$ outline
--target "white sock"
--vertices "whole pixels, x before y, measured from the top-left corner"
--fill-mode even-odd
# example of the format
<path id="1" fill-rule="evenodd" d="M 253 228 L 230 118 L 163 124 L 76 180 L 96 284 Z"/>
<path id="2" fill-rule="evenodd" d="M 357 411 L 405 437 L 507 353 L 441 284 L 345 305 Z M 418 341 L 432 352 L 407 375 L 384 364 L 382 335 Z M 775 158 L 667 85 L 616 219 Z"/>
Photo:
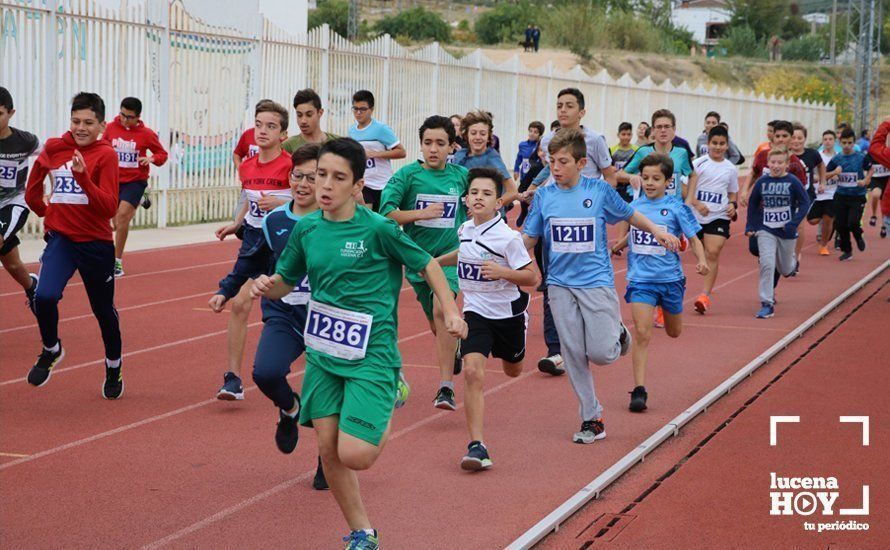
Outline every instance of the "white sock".
<path id="1" fill-rule="evenodd" d="M 298 416 L 299 412 L 299 407 L 295 407 L 294 412 L 290 413 L 282 409 L 282 413 L 286 416 L 290 417 L 291 418 L 295 418 Z"/>
<path id="2" fill-rule="evenodd" d="M 454 387 L 454 385 L 453 381 L 441 381 L 440 384 L 440 388 L 444 387 L 449 389 L 453 391 Z"/>
<path id="3" fill-rule="evenodd" d="M 376 536 L 376 530 L 372 529 L 368 528 L 370 529 L 362 529 L 367 535 L 372 536 Z"/>
<path id="4" fill-rule="evenodd" d="M 49 347 L 44 346 L 44 349 L 53 353 L 58 353 L 60 349 L 60 342 L 56 341 L 58 342 L 53 346 L 48 348 Z"/>
<path id="5" fill-rule="evenodd" d="M 122 259 L 120 258 L 115 258 L 115 261 L 119 263 L 123 262 L 122 261 Z"/>
<path id="6" fill-rule="evenodd" d="M 106 361 L 106 366 L 109 368 L 120 368 L 121 364 L 121 359 L 119 358 L 115 360 L 113 360 L 106 358 L 105 363 Z"/>

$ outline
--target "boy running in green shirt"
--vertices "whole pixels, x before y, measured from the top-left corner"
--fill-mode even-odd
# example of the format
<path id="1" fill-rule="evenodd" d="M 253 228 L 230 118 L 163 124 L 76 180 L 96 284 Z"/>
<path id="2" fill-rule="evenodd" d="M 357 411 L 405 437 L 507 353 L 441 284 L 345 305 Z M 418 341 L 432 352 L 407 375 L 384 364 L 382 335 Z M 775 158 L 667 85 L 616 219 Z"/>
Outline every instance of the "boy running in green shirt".
<path id="1" fill-rule="evenodd" d="M 431 116 L 425 120 L 419 131 L 424 161 L 412 163 L 403 167 L 395 173 L 383 191 L 379 213 L 403 226 L 405 233 L 426 252 L 434 257 L 445 255 L 457 249 L 459 245 L 457 230 L 466 220 L 467 168 L 445 162 L 455 141 L 455 131 L 451 120 L 441 116 Z M 456 409 L 453 387 L 453 375 L 460 371 L 460 360 L 455 357 L 458 342 L 446 329 L 443 305 L 433 297 L 434 292 L 417 270 L 407 270 L 406 277 L 412 286 L 436 337 L 438 360 L 441 378 L 440 387 L 434 402 L 435 407 L 452 411 Z M 452 292 L 452 298 L 458 294 L 459 288 L 456 266 L 444 267 L 444 272 Z"/>
<path id="2" fill-rule="evenodd" d="M 397 342 L 397 307 L 404 265 L 409 272 L 420 273 L 439 300 L 445 321 L 444 329 L 454 338 L 464 338 L 468 332 L 440 266 L 395 224 L 366 208 L 357 208 L 354 196 L 361 196 L 366 159 L 363 147 L 351 138 L 340 138 L 324 144 L 320 149 L 316 180 L 316 197 L 321 210 L 305 216 L 297 224 L 272 277 L 262 276 L 255 281 L 251 294 L 274 300 L 287 296 L 306 274 L 312 290 L 304 333 L 307 363 L 302 389 L 300 424 L 314 427 L 327 480 L 351 531 L 346 549 L 378 549 L 378 537 L 369 520 L 360 496 L 356 471 L 369 469 L 379 456 L 389 434 L 401 363 Z"/>

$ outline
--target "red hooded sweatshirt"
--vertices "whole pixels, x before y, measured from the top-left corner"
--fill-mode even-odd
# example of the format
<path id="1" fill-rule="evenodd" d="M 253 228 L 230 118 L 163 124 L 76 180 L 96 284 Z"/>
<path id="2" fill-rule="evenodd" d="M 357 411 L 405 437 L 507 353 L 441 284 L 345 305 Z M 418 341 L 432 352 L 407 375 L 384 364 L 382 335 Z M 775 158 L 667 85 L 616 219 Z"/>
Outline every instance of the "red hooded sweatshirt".
<path id="1" fill-rule="evenodd" d="M 108 141 L 116 151 L 118 158 L 120 183 L 128 183 L 138 181 L 146 181 L 149 176 L 149 166 L 138 164 L 138 158 L 147 156 L 145 151 L 151 151 L 150 163 L 160 167 L 166 162 L 168 155 L 155 132 L 144 125 L 140 119 L 134 127 L 127 129 L 120 121 L 119 115 L 112 122 L 107 124 L 102 139 Z"/>
<path id="2" fill-rule="evenodd" d="M 886 167 L 890 167 L 890 148 L 886 144 L 888 133 L 890 133 L 890 122 L 882 122 L 875 133 L 870 142 L 868 153 L 874 161 Z"/>
<path id="3" fill-rule="evenodd" d="M 118 157 L 109 142 L 101 140 L 82 148 L 77 146 L 71 133 L 67 131 L 62 137 L 49 139 L 30 172 L 25 193 L 26 203 L 35 214 L 45 218 L 45 229 L 62 234 L 74 242 L 103 241 L 113 241 L 110 221 L 116 214 L 119 200 L 118 169 Z M 80 173 L 71 171 L 73 152 L 78 148 L 84 158 L 86 169 Z M 52 191 L 48 204 L 43 203 L 44 180 L 47 175 L 51 175 Z"/>

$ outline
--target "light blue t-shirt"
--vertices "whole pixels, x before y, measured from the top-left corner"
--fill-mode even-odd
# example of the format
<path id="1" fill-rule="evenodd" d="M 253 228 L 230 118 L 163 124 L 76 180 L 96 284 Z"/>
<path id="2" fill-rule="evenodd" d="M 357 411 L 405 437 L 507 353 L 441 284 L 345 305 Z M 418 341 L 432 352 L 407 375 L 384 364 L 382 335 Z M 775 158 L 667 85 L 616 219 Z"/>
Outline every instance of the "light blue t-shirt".
<path id="1" fill-rule="evenodd" d="M 401 144 L 399 140 L 392 129 L 387 125 L 373 118 L 368 126 L 362 129 L 358 128 L 357 124 L 353 124 L 348 131 L 348 136 L 357 141 L 368 151 L 388 151 Z M 393 175 L 392 165 L 390 159 L 374 158 L 368 158 L 366 162 L 366 169 L 364 177 L 365 187 L 376 190 L 382 190 Z"/>
<path id="2" fill-rule="evenodd" d="M 628 236 L 628 265 L 627 280 L 634 282 L 661 283 L 678 281 L 684 278 L 681 261 L 678 253 L 669 251 L 656 241 L 652 234 L 631 226 Z M 701 226 L 687 206 L 674 198 L 666 195 L 658 199 L 651 200 L 644 193 L 630 204 L 633 208 L 651 220 L 655 225 L 660 226 L 668 233 L 678 237 L 682 234 L 691 239 L 701 230 Z"/>
<path id="3" fill-rule="evenodd" d="M 488 147 L 481 155 L 469 156 L 469 149 L 461 149 L 455 152 L 454 156 L 453 163 L 464 167 L 468 169 L 485 167 L 497 169 L 503 175 L 503 179 L 512 179 L 512 173 L 508 170 L 499 153 L 493 147 Z"/>
<path id="4" fill-rule="evenodd" d="M 687 177 L 693 173 L 692 161 L 688 150 L 682 147 L 673 145 L 669 155 L 673 161 L 674 165 L 674 178 L 668 184 L 666 194 L 675 195 L 680 193 L 680 178 L 677 176 L 685 176 Z M 623 170 L 629 174 L 639 174 L 640 170 L 639 166 L 643 159 L 656 151 L 652 145 L 647 145 L 639 148 L 634 155 L 627 163 Z"/>
<path id="5" fill-rule="evenodd" d="M 600 179 L 582 177 L 572 189 L 562 189 L 556 184 L 542 186 L 535 194 L 523 230 L 529 237 L 544 238 L 548 255 L 547 284 L 571 288 L 614 287 L 614 277 L 607 240 L 606 223 L 612 224 L 629 219 L 635 212 L 608 183 Z"/>

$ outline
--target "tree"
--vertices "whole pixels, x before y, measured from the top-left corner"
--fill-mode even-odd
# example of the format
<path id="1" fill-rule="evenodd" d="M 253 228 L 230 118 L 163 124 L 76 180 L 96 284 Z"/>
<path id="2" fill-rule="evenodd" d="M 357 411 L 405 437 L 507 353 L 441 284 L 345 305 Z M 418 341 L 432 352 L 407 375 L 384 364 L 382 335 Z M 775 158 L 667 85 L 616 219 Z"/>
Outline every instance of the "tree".
<path id="1" fill-rule="evenodd" d="M 317 8 L 309 12 L 308 19 L 308 27 L 310 30 L 320 26 L 325 23 L 329 25 L 333 31 L 341 36 L 346 37 L 348 33 L 348 22 L 349 6 L 347 0 L 318 0 L 317 4 Z"/>
<path id="2" fill-rule="evenodd" d="M 517 4 L 499 4 L 493 9 L 485 12 L 478 17 L 474 26 L 474 32 L 482 43 L 489 44 L 494 44 L 502 42 L 514 42 L 522 38 L 527 25 L 531 23 L 536 23 L 535 18 L 539 11 L 527 1 L 523 1 Z"/>
<path id="3" fill-rule="evenodd" d="M 728 4 L 731 14 L 730 27 L 737 27 L 745 26 L 751 29 L 758 40 L 765 40 L 780 33 L 783 24 L 790 11 L 790 0 L 728 0 Z"/>
<path id="4" fill-rule="evenodd" d="M 436 13 L 428 10 L 421 6 L 402 11 L 394 15 L 385 17 L 375 23 L 374 28 L 378 33 L 386 33 L 394 37 L 402 37 L 420 41 L 425 40 L 433 40 L 446 43 L 450 41 L 450 28 L 447 22 Z"/>

